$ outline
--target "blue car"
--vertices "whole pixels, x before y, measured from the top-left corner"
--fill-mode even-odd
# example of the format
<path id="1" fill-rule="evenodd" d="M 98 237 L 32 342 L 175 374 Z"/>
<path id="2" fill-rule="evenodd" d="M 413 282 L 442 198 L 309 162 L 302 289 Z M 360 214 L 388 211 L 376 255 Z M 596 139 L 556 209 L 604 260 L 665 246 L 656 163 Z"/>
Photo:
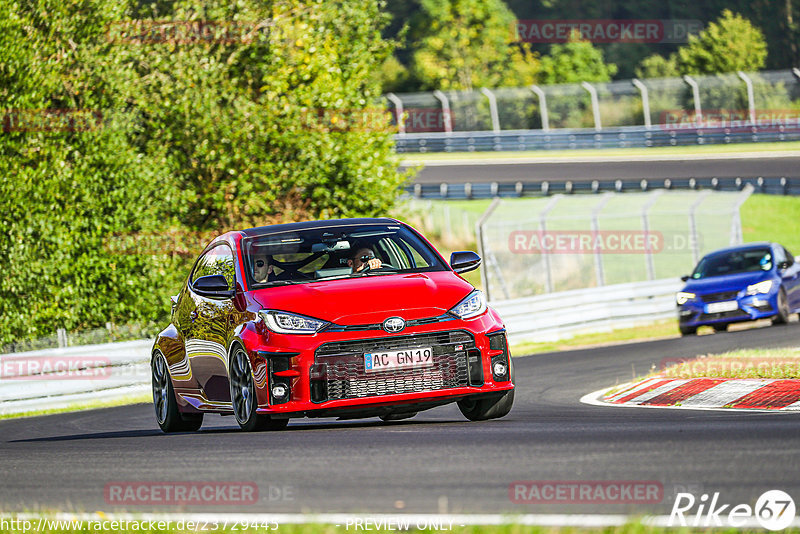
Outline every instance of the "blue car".
<path id="1" fill-rule="evenodd" d="M 695 334 L 699 326 L 710 325 L 717 331 L 724 331 L 730 323 L 767 318 L 773 318 L 773 323 L 785 323 L 793 312 L 800 311 L 800 266 L 789 252 L 780 244 L 763 242 L 731 247 L 712 252 L 701 259 L 691 275 L 682 277 L 686 284 L 682 290 L 676 294 L 681 335 Z"/>

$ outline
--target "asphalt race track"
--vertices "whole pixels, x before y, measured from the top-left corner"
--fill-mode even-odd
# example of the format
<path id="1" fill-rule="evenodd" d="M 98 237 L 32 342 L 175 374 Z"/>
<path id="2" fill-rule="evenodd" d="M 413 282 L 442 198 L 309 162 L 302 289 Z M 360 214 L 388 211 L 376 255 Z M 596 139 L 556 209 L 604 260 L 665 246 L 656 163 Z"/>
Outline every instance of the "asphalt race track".
<path id="1" fill-rule="evenodd" d="M 549 160 L 533 162 L 508 163 L 464 161 L 456 163 L 438 162 L 426 165 L 415 177 L 416 183 L 515 182 L 529 182 L 567 180 L 582 182 L 596 180 L 624 180 L 682 178 L 791 177 L 800 177 L 800 154 L 776 156 L 765 154 L 761 157 L 751 157 L 740 159 L 735 157 L 723 157 L 708 159 L 684 159 L 671 157 L 663 159 L 637 158 L 616 158 L 581 160 L 577 155 L 575 160 L 557 161 Z M 419 156 L 408 154 L 411 160 Z M 491 158 L 491 153 L 487 153 L 487 158 Z"/>
<path id="2" fill-rule="evenodd" d="M 786 326 L 516 358 L 517 395 L 514 410 L 504 419 L 480 423 L 468 423 L 453 405 L 439 408 L 405 421 L 386 423 L 379 421 L 294 420 L 284 432 L 241 434 L 232 419 L 210 416 L 199 434 L 164 435 L 158 430 L 150 404 L 34 418 L 0 421 L 0 510 L 130 511 L 361 512 L 670 513 L 675 489 L 699 493 L 721 491 L 720 502 L 753 504 L 762 491 L 779 488 L 796 496 L 800 490 L 797 466 L 800 461 L 800 414 L 754 413 L 588 406 L 578 401 L 584 394 L 644 373 L 663 359 L 743 348 L 798 346 L 800 323 Z M 115 481 L 254 481 L 259 487 L 259 503 L 250 506 L 177 509 L 151 506 L 112 507 L 104 502 L 104 486 Z M 513 504 L 509 498 L 508 485 L 517 480 L 601 480 L 656 481 L 664 485 L 664 500 L 657 505 L 595 504 Z"/>

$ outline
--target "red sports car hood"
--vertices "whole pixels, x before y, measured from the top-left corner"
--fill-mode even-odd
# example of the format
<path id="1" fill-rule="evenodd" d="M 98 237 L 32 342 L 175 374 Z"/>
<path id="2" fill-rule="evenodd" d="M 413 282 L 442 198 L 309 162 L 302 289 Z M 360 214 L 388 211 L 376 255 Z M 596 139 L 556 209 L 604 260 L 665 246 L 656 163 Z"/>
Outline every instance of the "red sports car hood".
<path id="1" fill-rule="evenodd" d="M 450 309 L 474 289 L 471 285 L 450 271 L 409 274 L 372 275 L 356 278 L 314 282 L 260 289 L 253 292 L 253 298 L 266 309 L 286 311 L 309 316 L 343 325 L 350 325 L 374 323 L 396 315 L 408 320 L 438 316 Z"/>

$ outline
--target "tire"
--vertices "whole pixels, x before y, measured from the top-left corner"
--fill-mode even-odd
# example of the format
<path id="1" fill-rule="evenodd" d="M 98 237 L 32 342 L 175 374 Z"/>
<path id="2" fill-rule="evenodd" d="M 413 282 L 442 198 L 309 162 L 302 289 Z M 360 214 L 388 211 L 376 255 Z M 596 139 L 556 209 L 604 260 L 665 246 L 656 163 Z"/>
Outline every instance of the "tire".
<path id="1" fill-rule="evenodd" d="M 182 414 L 179 410 L 177 400 L 168 370 L 167 363 L 164 356 L 160 352 L 155 355 L 151 363 L 151 370 L 153 393 L 153 400 L 157 423 L 164 433 L 197 431 L 201 427 L 204 414 Z"/>
<path id="2" fill-rule="evenodd" d="M 716 325 L 712 325 L 715 332 L 726 332 L 727 330 L 728 325 L 726 324 L 714 324 Z"/>
<path id="3" fill-rule="evenodd" d="M 248 432 L 271 430 L 279 430 L 285 428 L 288 423 L 288 419 L 273 419 L 266 415 L 257 414 L 256 392 L 249 359 L 246 353 L 240 346 L 234 350 L 229 369 L 232 406 L 236 420 L 242 430 Z"/>
<path id="4" fill-rule="evenodd" d="M 679 326 L 679 328 L 681 336 L 685 336 L 692 335 L 696 334 L 697 330 L 697 327 L 696 327 Z"/>
<path id="5" fill-rule="evenodd" d="M 773 319 L 773 324 L 787 324 L 791 313 L 789 308 L 787 296 L 785 290 L 781 288 L 778 295 L 777 300 L 777 305 L 778 309 L 776 314 Z"/>
<path id="6" fill-rule="evenodd" d="M 500 394 L 475 399 L 470 397 L 457 402 L 458 408 L 465 417 L 471 421 L 482 421 L 491 419 L 500 418 L 508 414 L 512 407 L 514 399 L 515 390 L 511 390 Z"/>

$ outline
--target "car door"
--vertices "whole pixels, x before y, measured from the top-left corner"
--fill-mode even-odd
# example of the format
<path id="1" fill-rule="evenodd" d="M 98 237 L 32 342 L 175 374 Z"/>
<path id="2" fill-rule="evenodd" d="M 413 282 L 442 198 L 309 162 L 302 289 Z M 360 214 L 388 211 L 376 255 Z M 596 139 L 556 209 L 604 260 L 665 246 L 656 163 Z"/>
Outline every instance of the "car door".
<path id="1" fill-rule="evenodd" d="M 194 306 L 190 316 L 191 325 L 188 329 L 186 344 L 186 352 L 192 374 L 205 398 L 213 402 L 230 402 L 230 393 L 227 375 L 228 361 L 227 344 L 235 310 L 232 298 L 212 298 L 201 295 L 193 290 L 192 285 L 199 277 L 211 275 L 224 275 L 231 290 L 235 287 L 234 255 L 232 250 L 225 242 L 205 252 L 192 275 L 188 290 Z"/>
<path id="2" fill-rule="evenodd" d="M 776 258 L 778 264 L 783 261 L 789 264 L 785 269 L 778 269 L 782 280 L 782 284 L 786 290 L 789 306 L 792 310 L 800 308 L 800 265 L 789 251 L 778 245 L 778 258 Z"/>

